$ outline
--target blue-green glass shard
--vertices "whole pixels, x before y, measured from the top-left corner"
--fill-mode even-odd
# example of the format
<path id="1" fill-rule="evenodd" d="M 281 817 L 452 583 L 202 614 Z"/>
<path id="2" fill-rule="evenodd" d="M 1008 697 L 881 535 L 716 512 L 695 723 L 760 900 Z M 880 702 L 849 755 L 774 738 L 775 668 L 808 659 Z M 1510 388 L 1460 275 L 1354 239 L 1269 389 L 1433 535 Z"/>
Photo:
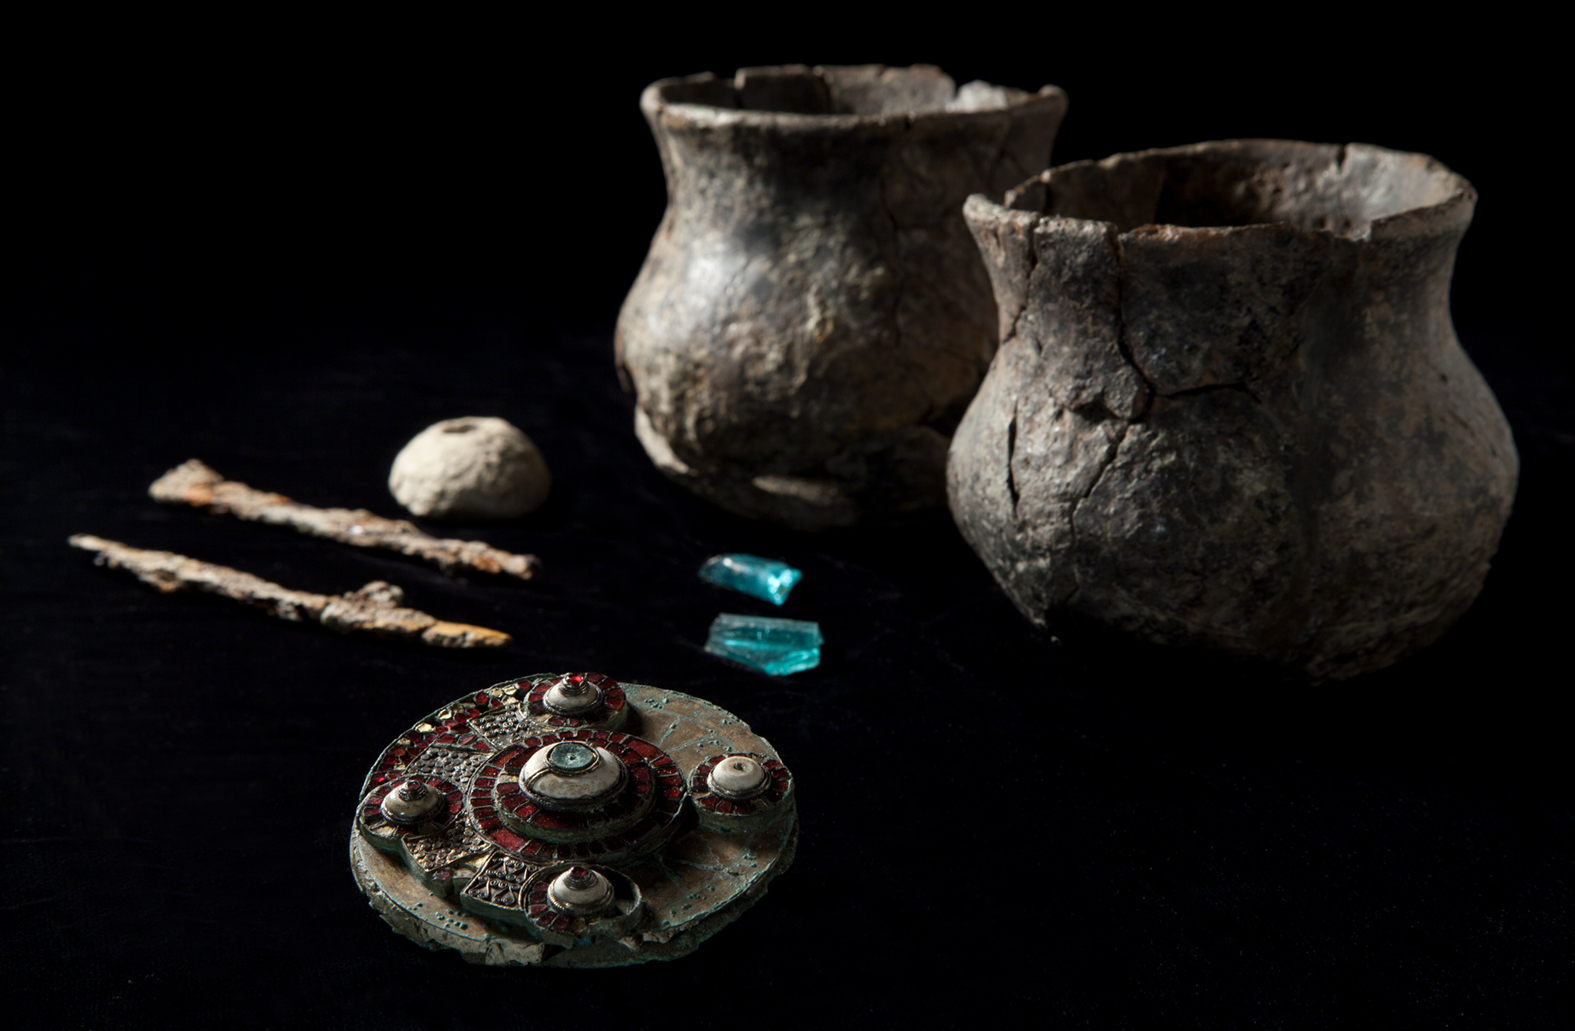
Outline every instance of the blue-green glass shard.
<path id="1" fill-rule="evenodd" d="M 729 658 L 773 675 L 785 675 L 818 666 L 823 638 L 817 622 L 723 613 L 712 622 L 706 645 L 707 652 Z"/>
<path id="2" fill-rule="evenodd" d="M 782 562 L 742 553 L 715 555 L 705 561 L 698 573 L 703 580 L 779 605 L 784 603 L 793 587 L 802 579 L 802 572 Z"/>

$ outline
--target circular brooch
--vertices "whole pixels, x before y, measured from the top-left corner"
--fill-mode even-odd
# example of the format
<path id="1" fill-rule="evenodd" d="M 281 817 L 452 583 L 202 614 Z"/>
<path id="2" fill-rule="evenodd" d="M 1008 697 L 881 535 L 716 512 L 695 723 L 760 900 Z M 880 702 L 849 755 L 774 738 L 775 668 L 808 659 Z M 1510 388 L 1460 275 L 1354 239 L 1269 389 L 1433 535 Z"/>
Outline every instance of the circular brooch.
<path id="1" fill-rule="evenodd" d="M 497 965 L 613 966 L 682 956 L 740 914 L 791 861 L 797 834 L 790 773 L 770 745 L 737 717 L 699 698 L 644 685 L 618 683 L 601 673 L 531 675 L 467 695 L 420 720 L 385 749 L 364 782 L 349 846 L 355 878 L 372 905 L 395 930 L 423 946 L 455 948 L 471 961 Z"/>

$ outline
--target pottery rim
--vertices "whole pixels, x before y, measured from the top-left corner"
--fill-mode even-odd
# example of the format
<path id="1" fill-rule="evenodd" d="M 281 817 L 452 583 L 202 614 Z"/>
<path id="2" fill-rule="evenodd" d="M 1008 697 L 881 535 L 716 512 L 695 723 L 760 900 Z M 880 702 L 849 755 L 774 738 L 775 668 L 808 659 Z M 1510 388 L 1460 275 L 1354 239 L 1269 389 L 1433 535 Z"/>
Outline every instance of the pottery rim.
<path id="1" fill-rule="evenodd" d="M 1470 221 L 1478 194 L 1467 180 L 1431 156 L 1358 143 L 1339 145 L 1275 139 L 1232 139 L 1124 153 L 1054 166 L 1010 189 L 1000 202 L 977 193 L 968 199 L 970 209 L 1020 212 L 1039 217 L 1114 224 L 1120 233 L 1165 233 L 1179 240 L 1199 234 L 1232 234 L 1287 227 L 1359 241 L 1410 229 L 1463 229 Z M 1268 205 L 1261 215 L 1206 221 L 1174 216 L 1187 214 L 1187 201 L 1175 197 L 1177 172 L 1197 170 L 1219 173 L 1234 164 L 1243 174 L 1233 181 L 1239 196 L 1204 195 L 1191 203 L 1250 204 L 1254 199 Z M 1254 182 L 1270 186 L 1269 196 L 1242 197 Z M 1168 202 L 1172 207 L 1170 219 L 1159 217 Z"/>
<path id="2" fill-rule="evenodd" d="M 785 132 L 866 129 L 904 130 L 921 123 L 989 121 L 1031 105 L 1053 106 L 1065 110 L 1068 95 L 1059 87 L 1047 84 L 1035 92 L 981 82 L 958 85 L 940 68 L 932 65 L 894 66 L 872 65 L 821 66 L 785 65 L 741 68 L 730 79 L 710 72 L 658 80 L 642 90 L 639 106 L 648 119 L 661 113 L 680 114 L 697 124 L 713 128 L 736 126 Z M 838 103 L 836 79 L 838 74 L 884 73 L 912 79 L 922 76 L 949 87 L 954 98 L 960 90 L 975 86 L 1000 92 L 1006 103 L 968 108 L 949 108 L 944 105 L 879 112 L 803 112 L 772 107 L 756 108 L 738 106 L 748 75 L 817 81 L 829 92 L 829 103 Z"/>

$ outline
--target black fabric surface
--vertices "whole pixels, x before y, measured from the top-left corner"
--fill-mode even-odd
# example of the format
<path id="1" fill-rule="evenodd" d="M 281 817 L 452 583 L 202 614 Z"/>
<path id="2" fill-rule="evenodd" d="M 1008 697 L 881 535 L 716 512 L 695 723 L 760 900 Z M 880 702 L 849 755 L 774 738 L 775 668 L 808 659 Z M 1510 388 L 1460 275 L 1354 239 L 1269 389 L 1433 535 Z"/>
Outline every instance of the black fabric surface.
<path id="1" fill-rule="evenodd" d="M 1539 257 L 1528 227 L 1540 208 L 1505 149 L 1525 125 L 1511 94 L 1441 90 L 1466 53 L 1412 38 L 1374 42 L 1359 75 L 1318 76 L 1319 49 L 1270 49 L 1235 61 L 1126 63 L 1066 42 L 993 60 L 987 46 L 818 37 L 810 32 L 732 46 L 670 45 L 598 67 L 549 100 L 519 70 L 532 59 L 562 71 L 585 54 L 523 56 L 497 40 L 361 51 L 360 64 L 228 54 L 98 68 L 82 54 L 35 82 L 15 139 L 24 177 L 3 332 L 4 632 L 0 959 L 8 1010 L 30 1027 L 736 1027 L 993 1026 L 1006 1019 L 1083 1026 L 1558 1026 L 1571 955 L 1567 729 L 1553 713 L 1567 678 L 1567 485 L 1575 475 L 1570 367 L 1534 304 L 1558 266 Z M 1456 271 L 1456 323 L 1512 421 L 1523 464 L 1517 505 L 1484 593 L 1435 647 L 1381 674 L 1313 686 L 1098 638 L 1036 632 L 1015 612 L 941 512 L 902 527 L 799 536 L 716 512 L 660 477 L 639 449 L 611 361 L 611 323 L 662 209 L 660 167 L 635 105 L 641 86 L 665 75 L 792 60 L 938 62 L 962 80 L 1062 84 L 1073 98 L 1057 160 L 1233 135 L 1363 141 L 1432 153 L 1475 182 L 1483 198 Z M 487 969 L 418 948 L 386 928 L 351 881 L 345 850 L 360 779 L 386 742 L 438 704 L 513 675 L 581 668 L 692 693 L 731 709 L 770 739 L 797 774 L 802 835 L 798 859 L 755 908 L 687 959 L 612 971 Z M 556 476 L 548 505 L 517 524 L 431 528 L 542 556 L 546 573 L 531 584 L 445 575 L 420 563 L 149 501 L 146 485 L 184 458 L 310 503 L 399 513 L 384 484 L 393 454 L 422 426 L 457 415 L 503 415 L 534 437 Z M 64 545 L 77 531 L 193 555 L 325 594 L 389 579 L 424 611 L 513 633 L 502 652 L 446 652 L 282 622 L 208 596 L 164 596 Z M 780 679 L 705 655 L 706 626 L 720 610 L 819 620 L 827 641 L 820 668 Z M 721 550 L 781 556 L 806 574 L 783 610 L 700 583 L 694 570 Z M 964 749 L 996 763 L 983 781 L 955 760 Z"/>

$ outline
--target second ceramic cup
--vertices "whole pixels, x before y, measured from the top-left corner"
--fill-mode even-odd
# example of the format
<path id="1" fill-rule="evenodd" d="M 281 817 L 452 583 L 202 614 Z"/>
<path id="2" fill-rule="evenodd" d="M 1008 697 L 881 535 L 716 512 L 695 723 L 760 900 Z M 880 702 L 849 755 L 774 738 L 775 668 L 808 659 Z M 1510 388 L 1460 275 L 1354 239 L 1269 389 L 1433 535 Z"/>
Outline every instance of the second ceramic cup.
<path id="1" fill-rule="evenodd" d="M 1455 251 L 1471 219 L 1477 194 L 1465 180 L 1429 157 L 1372 147 L 1245 139 L 1142 152 L 1054 167 L 997 202 L 971 197 L 965 211 L 993 275 L 1005 340 L 955 438 L 949 471 L 952 509 L 960 528 L 1017 606 L 1035 622 L 1061 625 L 1087 618 L 1150 641 L 1266 659 L 1308 678 L 1347 677 L 1391 664 L 1433 641 L 1466 610 L 1482 587 L 1514 497 L 1519 465 L 1508 422 L 1454 334 L 1448 303 Z"/>
<path id="2" fill-rule="evenodd" d="M 989 278 L 960 212 L 969 193 L 999 194 L 1045 164 L 1067 103 L 1064 92 L 1049 85 L 1034 93 L 976 82 L 959 87 L 938 68 L 869 66 L 744 68 L 731 80 L 707 74 L 656 82 L 640 102 L 658 145 L 668 186 L 668 209 L 617 323 L 619 373 L 637 396 L 636 434 L 661 471 L 724 508 L 806 530 L 887 517 L 945 502 L 944 469 L 948 439 L 996 350 L 996 313 Z"/>

